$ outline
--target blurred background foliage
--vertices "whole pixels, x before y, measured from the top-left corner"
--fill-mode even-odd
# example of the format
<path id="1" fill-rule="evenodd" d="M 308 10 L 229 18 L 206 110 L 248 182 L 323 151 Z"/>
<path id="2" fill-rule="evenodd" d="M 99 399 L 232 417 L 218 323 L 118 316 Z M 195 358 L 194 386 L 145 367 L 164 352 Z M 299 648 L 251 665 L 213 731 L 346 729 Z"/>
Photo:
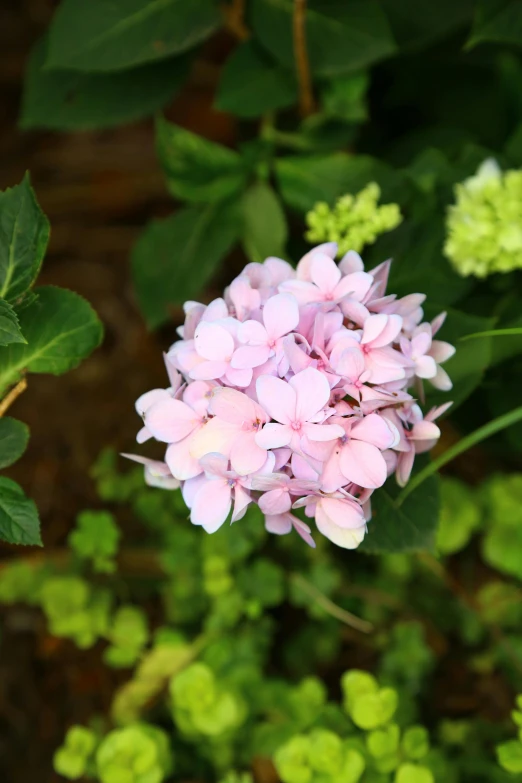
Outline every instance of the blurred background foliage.
<path id="1" fill-rule="evenodd" d="M 10 783 L 97 775 L 103 783 L 181 781 L 320 783 L 342 780 L 407 783 L 505 781 L 520 771 L 519 713 L 509 714 L 522 685 L 520 423 L 452 462 L 427 526 L 436 545 L 431 553 L 370 556 L 332 551 L 304 552 L 291 541 L 267 541 L 255 518 L 209 538 L 188 527 L 177 495 L 144 488 L 138 472 L 120 473 L 109 451 L 95 465 L 96 494 L 88 470 L 104 443 L 129 451 L 135 426 L 132 402 L 144 389 L 163 384 L 159 349 L 174 341 L 184 299 L 211 299 L 246 263 L 273 254 L 295 261 L 306 251 L 306 214 L 320 201 L 333 208 L 337 200 L 377 182 L 383 203 L 397 203 L 404 220 L 362 251 L 368 267 L 394 257 L 390 289 L 402 296 L 415 290 L 429 294 L 429 316 L 448 310 L 442 338 L 458 344 L 457 356 L 445 365 L 454 382 L 454 407 L 445 422 L 441 451 L 482 424 L 520 405 L 522 337 L 461 339 L 474 332 L 522 326 L 520 271 L 478 279 L 458 276 L 444 254 L 447 212 L 455 197 L 454 188 L 491 157 L 505 170 L 522 168 L 522 4 L 516 0 L 245 0 L 219 4 L 213 0 L 6 1 L 0 10 L 0 82 L 7 114 L 2 126 L 2 187 L 20 182 L 26 167 L 53 229 L 45 281 L 72 287 L 93 302 L 108 330 L 104 348 L 65 380 L 31 379 L 31 400 L 17 402 L 17 414 L 32 426 L 33 443 L 23 465 L 8 470 L 38 501 L 48 550 L 45 557 L 8 551 L 0 572 L 2 610 L 0 716 L 0 771 Z M 51 777 L 51 757 L 69 727 L 75 724 L 54 759 L 62 778 Z M 371 703 L 356 707 L 346 679 Z M 422 505 L 416 505 L 413 518 L 426 526 Z"/>

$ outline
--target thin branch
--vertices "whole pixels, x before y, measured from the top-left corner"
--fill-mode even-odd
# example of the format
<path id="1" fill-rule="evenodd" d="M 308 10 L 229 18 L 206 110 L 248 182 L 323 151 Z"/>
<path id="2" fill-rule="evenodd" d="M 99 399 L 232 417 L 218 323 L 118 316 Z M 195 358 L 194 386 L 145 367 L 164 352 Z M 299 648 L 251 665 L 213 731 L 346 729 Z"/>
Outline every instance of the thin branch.
<path id="1" fill-rule="evenodd" d="M 360 618 L 334 603 L 317 588 L 300 574 L 293 574 L 291 578 L 306 593 L 331 616 L 349 626 L 363 633 L 371 633 L 374 629 L 371 623 Z"/>
<path id="2" fill-rule="evenodd" d="M 245 0 L 232 0 L 231 5 L 222 5 L 222 10 L 226 23 L 227 29 L 236 37 L 241 41 L 249 40 L 250 36 L 250 32 L 247 27 L 244 20 L 245 14 Z"/>
<path id="3" fill-rule="evenodd" d="M 27 386 L 27 380 L 23 377 L 16 386 L 11 389 L 11 390 L 4 398 L 0 403 L 0 417 L 4 416 L 7 411 L 14 401 L 26 390 Z"/>
<path id="4" fill-rule="evenodd" d="M 294 0 L 293 27 L 293 38 L 294 52 L 299 88 L 299 102 L 301 114 L 305 117 L 313 113 L 314 109 L 314 101 L 309 61 L 307 49 L 305 24 L 306 20 L 306 12 L 307 0 Z"/>

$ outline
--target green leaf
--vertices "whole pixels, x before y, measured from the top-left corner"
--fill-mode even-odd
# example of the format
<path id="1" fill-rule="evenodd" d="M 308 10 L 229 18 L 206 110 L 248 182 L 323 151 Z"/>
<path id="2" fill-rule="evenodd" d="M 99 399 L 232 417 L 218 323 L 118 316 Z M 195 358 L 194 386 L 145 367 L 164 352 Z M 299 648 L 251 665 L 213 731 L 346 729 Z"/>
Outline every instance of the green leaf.
<path id="1" fill-rule="evenodd" d="M 322 95 L 324 113 L 329 117 L 337 118 L 352 123 L 359 123 L 367 119 L 368 115 L 366 96 L 370 80 L 366 71 L 336 78 L 327 82 Z"/>
<path id="2" fill-rule="evenodd" d="M 522 0 L 481 0 L 478 4 L 473 29 L 467 44 L 467 48 L 471 48 L 481 43 L 488 42 L 522 45 Z"/>
<path id="3" fill-rule="evenodd" d="M 347 193 L 355 193 L 367 185 L 369 181 L 377 181 L 384 191 L 383 198 L 389 197 L 387 191 L 396 179 L 395 173 L 384 163 L 366 155 L 351 156 L 343 152 L 328 155 L 296 155 L 277 159 L 275 165 L 276 175 L 283 199 L 290 206 L 301 212 L 309 211 L 319 201 L 325 201 L 331 205 L 341 196 Z"/>
<path id="4" fill-rule="evenodd" d="M 184 209 L 165 219 L 151 222 L 140 237 L 133 250 L 131 259 L 135 289 L 141 309 L 149 327 L 155 328 L 168 319 L 170 306 L 180 304 L 197 296 L 218 266 L 220 261 L 239 237 L 241 222 L 236 206 L 226 203 Z"/>
<path id="5" fill-rule="evenodd" d="M 387 20 L 377 0 L 312 0 L 307 5 L 305 33 L 311 69 L 315 75 L 332 76 L 359 70 L 394 53 L 396 45 Z M 294 0 L 253 0 L 251 11 L 252 24 L 255 35 L 266 49 L 282 64 L 290 68 L 295 68 L 293 37 Z"/>
<path id="6" fill-rule="evenodd" d="M 26 449 L 29 437 L 29 428 L 24 423 L 9 417 L 2 417 L 0 420 L 0 469 L 6 468 L 17 461 L 22 455 Z"/>
<path id="7" fill-rule="evenodd" d="M 27 343 L 20 330 L 18 320 L 16 313 L 12 307 L 7 301 L 0 299 L 0 346 L 15 343 Z"/>
<path id="8" fill-rule="evenodd" d="M 431 475 L 421 490 L 412 491 L 400 506 L 398 500 L 401 491 L 392 478 L 372 496 L 372 518 L 368 524 L 368 532 L 359 549 L 371 553 L 394 552 L 409 552 L 423 550 L 433 551 L 435 544 L 435 537 L 439 518 L 440 500 L 439 481 L 437 475 Z M 410 479 L 410 485 L 414 480 L 415 476 Z"/>
<path id="9" fill-rule="evenodd" d="M 381 6 L 389 21 L 394 36 L 401 49 L 420 49 L 439 39 L 443 38 L 458 28 L 468 24 L 471 20 L 474 6 L 473 0 L 424 0 L 381 0 Z"/>
<path id="10" fill-rule="evenodd" d="M 236 194 L 243 188 L 246 178 L 246 172 L 242 159 L 238 153 L 173 124 L 160 117 L 156 126 L 156 139 L 158 155 L 167 177 L 167 187 L 174 197 L 194 202 L 215 202 Z"/>
<path id="11" fill-rule="evenodd" d="M 410 495 L 416 495 L 421 484 L 432 479 L 435 473 L 442 467 L 458 456 L 482 441 L 522 420 L 522 406 L 495 419 L 482 426 L 449 448 L 442 454 L 431 462 L 414 476 L 402 491 L 397 501 L 398 505 L 402 506 L 406 504 Z"/>
<path id="12" fill-rule="evenodd" d="M 49 237 L 49 223 L 39 207 L 29 181 L 27 174 L 21 183 L 0 193 L 0 297 L 12 302 L 25 293 L 37 277 L 46 249 Z"/>
<path id="13" fill-rule="evenodd" d="M 18 344 L 0 348 L 0 391 L 4 391 L 9 386 L 17 381 L 23 371 L 59 375 L 75 367 L 101 342 L 103 331 L 102 326 L 96 314 L 87 301 L 77 294 L 64 289 L 50 286 L 37 288 L 38 298 L 20 312 L 20 326 L 27 340 L 27 345 Z"/>
<path id="14" fill-rule="evenodd" d="M 440 392 L 433 389 L 427 381 L 426 386 L 429 404 L 441 404 L 451 399 L 453 402 L 452 411 L 466 399 L 481 382 L 485 371 L 490 366 L 492 341 L 490 336 L 477 337 L 472 340 L 463 340 L 468 335 L 483 331 L 489 332 L 488 328 L 494 325 L 494 319 L 465 313 L 448 308 L 446 321 L 435 339 L 445 340 L 456 346 L 457 350 L 454 356 L 443 364 L 443 368 L 449 375 L 453 383 L 453 388 L 448 392 Z M 426 318 L 432 318 L 444 308 L 429 303 L 424 307 Z"/>
<path id="15" fill-rule="evenodd" d="M 267 112 L 287 107 L 297 102 L 298 96 L 296 79 L 292 72 L 286 70 L 272 60 L 252 42 L 246 42 L 238 47 L 228 59 L 222 73 L 216 100 L 216 108 L 246 118 L 257 117 Z"/>
<path id="16" fill-rule="evenodd" d="M 112 71 L 126 69 L 184 52 L 204 40 L 219 26 L 221 19 L 217 4 L 211 0 L 149 0 L 145 2 L 141 0 L 95 0 L 62 0 L 52 22 L 49 39 L 49 50 L 46 64 L 49 68 L 70 69 L 85 71 Z"/>
<path id="17" fill-rule="evenodd" d="M 513 774 L 522 773 L 522 743 L 518 740 L 510 740 L 497 746 L 496 748 L 498 761 L 502 768 Z"/>
<path id="18" fill-rule="evenodd" d="M 34 502 L 26 497 L 22 489 L 16 482 L 4 477 L 0 477 L 0 539 L 4 540 L 11 544 L 34 545 L 42 546 L 38 513 Z"/>
<path id="19" fill-rule="evenodd" d="M 285 215 L 278 198 L 273 189 L 265 182 L 258 182 L 248 189 L 243 198 L 243 214 L 244 218 L 243 241 L 245 251 L 250 259 L 255 262 L 261 262 L 270 256 L 284 257 L 284 249 L 288 236 L 288 230 Z"/>
<path id="20" fill-rule="evenodd" d="M 30 57 L 25 82 L 20 121 L 21 129 L 42 128 L 73 130 L 85 130 L 108 127 L 134 121 L 154 113 L 168 103 L 180 88 L 186 77 L 188 64 L 185 58 L 177 58 L 119 73 L 107 74 L 84 74 L 72 71 L 50 71 L 43 68 L 47 43 L 43 39 L 35 47 Z"/>

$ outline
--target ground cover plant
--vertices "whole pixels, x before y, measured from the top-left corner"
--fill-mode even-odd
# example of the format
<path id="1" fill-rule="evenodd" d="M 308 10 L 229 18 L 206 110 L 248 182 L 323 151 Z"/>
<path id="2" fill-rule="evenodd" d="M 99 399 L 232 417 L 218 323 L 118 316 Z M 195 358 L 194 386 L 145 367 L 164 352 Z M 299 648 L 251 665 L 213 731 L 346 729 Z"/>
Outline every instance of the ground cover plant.
<path id="1" fill-rule="evenodd" d="M 6 651 L 21 616 L 50 649 L 64 649 L 77 671 L 96 672 L 88 689 L 104 693 L 94 709 L 66 712 L 41 780 L 89 780 L 112 783 L 474 783 L 522 779 L 522 463 L 520 459 L 522 346 L 522 107 L 518 87 L 522 71 L 522 5 L 515 0 L 458 0 L 436 3 L 405 0 L 235 0 L 228 2 L 60 0 L 28 57 L 19 112 L 19 133 L 62 133 L 64 138 L 102 138 L 137 120 L 153 143 L 167 196 L 161 209 L 130 217 L 138 236 L 125 247 L 138 333 L 155 332 L 140 367 L 127 360 L 114 383 L 82 403 L 94 421 L 106 395 L 117 394 L 118 410 L 135 411 L 136 428 L 97 440 L 90 470 L 91 502 L 79 498 L 54 541 L 21 478 L 0 477 L 0 537 L 5 545 L 0 570 L 0 599 Z M 49 223 L 38 203 L 38 182 L 27 174 L 0 191 L 0 467 L 9 469 L 31 445 L 27 426 L 11 416 L 11 407 L 31 398 L 34 373 L 60 375 L 80 364 L 102 341 L 102 319 L 81 295 L 54 285 L 35 285 L 49 239 Z M 210 122 L 195 132 L 188 108 L 202 89 Z M 126 296 L 123 267 L 117 267 L 118 304 Z M 115 341 L 115 355 L 126 351 L 122 329 Z M 223 139 L 216 117 L 232 131 Z"/>

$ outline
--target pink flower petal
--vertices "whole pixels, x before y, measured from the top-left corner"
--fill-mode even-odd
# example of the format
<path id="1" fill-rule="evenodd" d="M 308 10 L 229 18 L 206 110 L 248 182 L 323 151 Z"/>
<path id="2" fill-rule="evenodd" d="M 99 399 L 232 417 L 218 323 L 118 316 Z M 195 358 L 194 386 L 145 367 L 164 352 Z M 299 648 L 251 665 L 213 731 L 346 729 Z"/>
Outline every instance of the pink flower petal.
<path id="1" fill-rule="evenodd" d="M 350 433 L 352 438 L 368 442 L 380 449 L 390 448 L 394 443 L 397 436 L 397 432 L 395 428 L 392 430 L 385 419 L 379 415 L 374 413 L 366 416 L 353 422 L 352 428 Z"/>
<path id="2" fill-rule="evenodd" d="M 230 512 L 232 504 L 231 497 L 231 488 L 225 479 L 218 479 L 205 482 L 197 492 L 194 498 L 191 511 L 191 520 L 193 524 L 200 525 L 205 529 L 207 533 L 213 533 L 217 531 L 226 520 Z"/>
<path id="3" fill-rule="evenodd" d="M 299 322 L 299 310 L 297 301 L 293 295 L 281 293 L 272 297 L 267 301 L 263 310 L 263 319 L 266 329 L 268 335 L 272 340 L 277 339 L 294 330 Z"/>
<path id="4" fill-rule="evenodd" d="M 284 513 L 290 510 L 292 503 L 290 496 L 290 494 L 282 489 L 275 489 L 262 494 L 258 501 L 259 506 L 262 512 L 267 515 L 275 515 Z"/>
<path id="5" fill-rule="evenodd" d="M 323 292 L 328 293 L 332 293 L 339 282 L 341 278 L 341 272 L 336 264 L 328 255 L 321 253 L 316 253 L 313 258 L 310 265 L 310 277 L 313 283 Z"/>
<path id="6" fill-rule="evenodd" d="M 228 456 L 236 438 L 238 431 L 237 425 L 228 422 L 218 417 L 214 417 L 201 426 L 193 436 L 190 451 L 192 457 L 198 460 L 208 453 L 219 453 Z"/>
<path id="7" fill-rule="evenodd" d="M 283 514 L 271 515 L 267 515 L 265 518 L 265 527 L 268 532 L 278 535 L 285 535 L 291 532 L 292 528 L 292 515 L 284 513 Z"/>
<path id="8" fill-rule="evenodd" d="M 351 440 L 343 446 L 339 458 L 340 468 L 346 479 L 362 487 L 375 488 L 382 486 L 387 479 L 387 470 L 386 463 L 379 449 L 371 444 L 364 441 Z"/>
<path id="9" fill-rule="evenodd" d="M 242 518 L 245 514 L 248 506 L 252 500 L 248 492 L 238 483 L 235 485 L 234 500 L 234 505 L 231 523 L 235 522 Z"/>
<path id="10" fill-rule="evenodd" d="M 220 378 L 224 375 L 228 368 L 227 362 L 218 360 L 216 361 L 207 361 L 203 360 L 202 362 L 194 366 L 188 373 L 189 377 L 195 380 L 207 381 L 208 380 L 214 380 Z"/>
<path id="11" fill-rule="evenodd" d="M 262 468 L 266 460 L 267 454 L 266 450 L 258 445 L 256 441 L 257 432 L 253 431 L 240 431 L 236 433 L 230 452 L 230 458 L 232 469 L 242 476 L 254 473 Z"/>
<path id="12" fill-rule="evenodd" d="M 289 382 L 290 387 L 295 391 L 296 397 L 295 417 L 297 421 L 307 421 L 327 405 L 330 397 L 330 388 L 328 382 L 323 374 L 319 371 L 310 367 L 291 378 Z"/>
<path id="13" fill-rule="evenodd" d="M 199 423 L 199 417 L 187 404 L 169 397 L 158 402 L 147 410 L 145 423 L 147 428 L 157 440 L 168 443 L 180 441 L 192 432 Z"/>
<path id="14" fill-rule="evenodd" d="M 247 422 L 255 422 L 257 418 L 262 421 L 267 419 L 266 415 L 258 404 L 245 394 L 234 389 L 226 387 L 216 387 L 213 391 L 209 406 L 209 412 L 228 422 L 236 425 L 240 427 Z"/>
<path id="15" fill-rule="evenodd" d="M 351 249 L 344 255 L 339 264 L 339 268 L 344 276 L 355 272 L 364 271 L 364 264 L 359 254 Z"/>
<path id="16" fill-rule="evenodd" d="M 233 354 L 231 362 L 231 367 L 235 369 L 251 369 L 255 367 L 263 365 L 268 359 L 271 353 L 271 348 L 267 345 L 261 345 L 259 346 L 240 346 Z"/>
<path id="17" fill-rule="evenodd" d="M 349 297 L 359 302 L 363 301 L 374 281 L 371 275 L 362 271 L 352 273 L 343 278 L 338 284 L 335 289 L 335 298 L 340 299 L 345 297 Z"/>
<path id="18" fill-rule="evenodd" d="M 234 341 L 232 336 L 225 328 L 214 322 L 212 323 L 201 321 L 196 330 L 194 340 L 196 350 L 201 357 L 210 361 L 228 361 L 233 353 L 234 347 Z"/>
<path id="19" fill-rule="evenodd" d="M 198 460 L 194 459 L 190 453 L 190 447 L 192 442 L 192 438 L 190 435 L 180 442 L 169 445 L 166 451 L 165 458 L 167 464 L 173 476 L 181 481 L 185 481 L 198 476 L 202 473 L 202 469 Z"/>
<path id="20" fill-rule="evenodd" d="M 303 426 L 302 433 L 311 441 L 315 441 L 319 442 L 330 441 L 343 437 L 345 433 L 341 426 L 333 424 L 317 424 L 307 423 Z"/>
<path id="21" fill-rule="evenodd" d="M 281 379 L 266 375 L 259 377 L 256 383 L 256 388 L 258 400 L 263 409 L 270 415 L 270 417 L 283 424 L 289 423 L 295 419 L 297 399 L 293 386 Z M 288 442 L 279 444 L 285 446 Z"/>
<path id="22" fill-rule="evenodd" d="M 267 331 L 264 325 L 254 320 L 248 320 L 241 324 L 238 329 L 238 339 L 241 344 L 252 346 L 267 346 L 268 336 Z"/>
<path id="23" fill-rule="evenodd" d="M 255 441 L 258 446 L 263 449 L 273 449 L 286 446 L 291 442 L 293 435 L 293 430 L 287 425 L 272 423 L 268 423 L 259 431 L 255 434 Z"/>

